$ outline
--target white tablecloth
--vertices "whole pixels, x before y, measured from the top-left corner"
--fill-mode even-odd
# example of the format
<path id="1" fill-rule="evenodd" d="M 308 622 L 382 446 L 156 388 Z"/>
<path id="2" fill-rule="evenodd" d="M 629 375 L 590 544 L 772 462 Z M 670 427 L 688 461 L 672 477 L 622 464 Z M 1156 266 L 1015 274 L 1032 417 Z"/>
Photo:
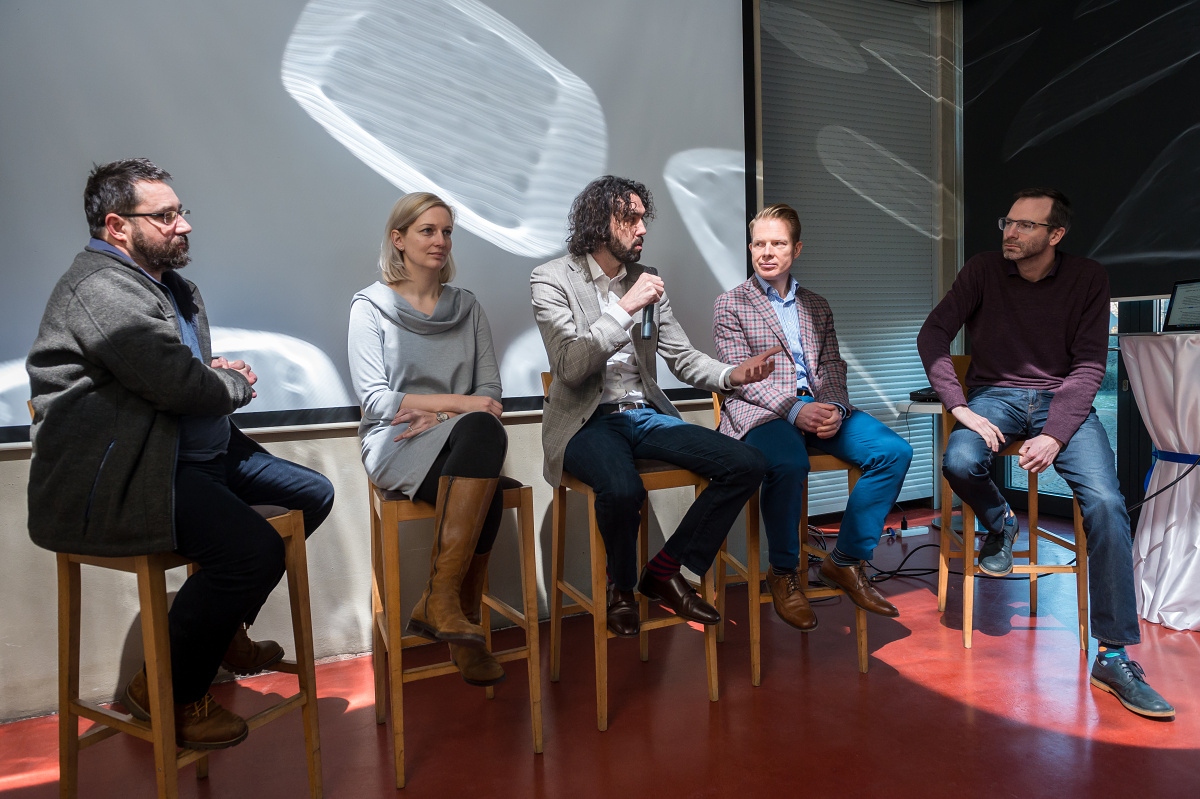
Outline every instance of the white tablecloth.
<path id="1" fill-rule="evenodd" d="M 1148 620 L 1176 630 L 1200 630 L 1200 467 L 1196 468 L 1180 482 L 1143 505 L 1134 546 L 1134 573 L 1139 615 Z M 1120 347 L 1139 409 L 1156 450 L 1193 455 L 1200 454 L 1200 333 L 1183 334 L 1121 336 Z M 1178 478 L 1189 465 L 1160 460 L 1155 464 L 1147 491 L 1148 496 Z"/>

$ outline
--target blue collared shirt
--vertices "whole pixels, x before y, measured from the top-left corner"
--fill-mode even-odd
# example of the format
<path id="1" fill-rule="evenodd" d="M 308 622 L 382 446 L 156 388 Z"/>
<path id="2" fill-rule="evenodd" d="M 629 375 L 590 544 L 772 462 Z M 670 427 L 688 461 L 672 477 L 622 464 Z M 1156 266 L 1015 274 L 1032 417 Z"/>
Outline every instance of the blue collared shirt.
<path id="1" fill-rule="evenodd" d="M 808 375 L 800 333 L 800 328 L 796 300 L 797 280 L 789 275 L 788 293 L 782 297 L 771 285 L 756 273 L 755 278 L 763 289 L 781 325 L 796 369 L 797 383 L 796 387 L 797 391 L 802 389 L 811 390 Z M 803 406 L 803 402 L 797 402 L 789 412 L 788 421 L 793 424 Z"/>

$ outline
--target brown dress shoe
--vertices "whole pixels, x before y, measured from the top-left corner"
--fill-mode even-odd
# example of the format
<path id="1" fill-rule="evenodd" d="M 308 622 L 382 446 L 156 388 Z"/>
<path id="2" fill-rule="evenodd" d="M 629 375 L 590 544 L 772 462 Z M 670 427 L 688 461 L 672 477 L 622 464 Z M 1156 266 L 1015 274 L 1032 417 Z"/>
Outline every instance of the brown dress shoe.
<path id="1" fill-rule="evenodd" d="M 667 581 L 659 580 L 648 568 L 644 568 L 637 589 L 650 600 L 664 602 L 677 614 L 689 620 L 698 622 L 703 625 L 714 625 L 720 623 L 721 617 L 715 608 L 702 599 L 679 572 L 675 572 Z"/>
<path id="2" fill-rule="evenodd" d="M 282 660 L 284 653 L 283 649 L 277 642 L 270 640 L 256 642 L 250 639 L 245 625 L 240 624 L 222 660 L 222 667 L 237 675 L 247 676 L 259 673 Z"/>
<path id="3" fill-rule="evenodd" d="M 249 730 L 245 720 L 220 706 L 209 693 L 196 702 L 174 703 L 176 745 L 183 748 L 203 750 L 212 750 L 230 747 L 242 742 L 248 737 Z M 122 702 L 133 717 L 144 721 L 150 721 L 147 679 L 144 669 L 137 673 L 125 689 Z"/>
<path id="4" fill-rule="evenodd" d="M 898 617 L 899 613 L 896 607 L 878 592 L 865 574 L 864 564 L 861 562 L 852 566 L 843 567 L 836 564 L 831 557 L 826 557 L 820 568 L 820 577 L 828 585 L 843 589 L 856 605 L 869 612 L 888 617 Z"/>
<path id="5" fill-rule="evenodd" d="M 614 585 L 610 583 L 607 589 L 607 628 L 618 637 L 635 637 L 639 634 L 640 626 L 640 617 L 638 604 L 634 592 L 630 590 L 624 591 L 616 589 Z"/>
<path id="6" fill-rule="evenodd" d="M 768 568 L 766 578 L 772 597 L 774 609 L 779 617 L 786 623 L 804 632 L 810 632 L 818 626 L 818 620 L 799 582 L 799 575 L 794 569 L 782 575 L 776 574 L 773 568 Z"/>

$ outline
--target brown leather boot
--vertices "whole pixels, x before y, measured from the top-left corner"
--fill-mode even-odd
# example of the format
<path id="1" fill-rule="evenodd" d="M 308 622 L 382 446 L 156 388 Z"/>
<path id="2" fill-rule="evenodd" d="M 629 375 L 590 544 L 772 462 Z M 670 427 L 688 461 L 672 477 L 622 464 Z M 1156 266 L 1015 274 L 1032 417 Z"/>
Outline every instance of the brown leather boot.
<path id="1" fill-rule="evenodd" d="M 242 742 L 248 736 L 249 730 L 245 720 L 216 703 L 211 694 L 206 694 L 203 698 L 194 702 L 174 704 L 176 745 L 185 748 L 203 750 L 212 750 L 230 747 Z M 132 716 L 144 721 L 150 720 L 147 678 L 144 669 L 137 673 L 126 688 L 123 697 L 123 703 Z"/>
<path id="2" fill-rule="evenodd" d="M 467 647 L 451 643 L 450 648 L 452 660 L 458 667 L 463 678 L 468 684 L 485 687 L 500 683 L 507 677 L 501 665 L 486 648 Z M 479 624 L 481 620 L 481 606 L 483 589 L 487 574 L 487 566 L 490 553 L 475 554 L 472 558 L 460 591 L 461 608 L 468 621 L 474 624 Z"/>
<path id="3" fill-rule="evenodd" d="M 240 624 L 222 660 L 222 667 L 235 674 L 246 676 L 260 673 L 281 660 L 284 655 L 283 649 L 277 642 L 270 640 L 255 642 L 248 635 L 248 627 Z"/>
<path id="4" fill-rule="evenodd" d="M 435 537 L 431 555 L 431 571 L 429 583 L 413 610 L 408 626 L 409 633 L 447 642 L 479 648 L 485 645 L 484 633 L 481 627 L 468 621 L 462 609 L 460 591 L 481 529 L 498 482 L 497 478 L 467 478 L 455 476 L 440 477 L 435 522 Z"/>

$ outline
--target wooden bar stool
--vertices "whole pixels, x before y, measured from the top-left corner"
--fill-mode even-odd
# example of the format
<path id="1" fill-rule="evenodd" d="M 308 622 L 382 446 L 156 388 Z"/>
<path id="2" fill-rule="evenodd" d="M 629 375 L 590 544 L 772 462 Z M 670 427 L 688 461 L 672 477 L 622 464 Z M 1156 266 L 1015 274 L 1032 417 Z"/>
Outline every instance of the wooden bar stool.
<path id="1" fill-rule="evenodd" d="M 198 780 L 207 776 L 208 752 L 176 748 L 165 574 L 168 569 L 193 564 L 172 552 L 126 557 L 100 557 L 59 553 L 57 557 L 58 587 L 60 730 L 60 796 L 73 799 L 78 793 L 78 752 L 121 731 L 153 744 L 159 798 L 173 799 L 178 796 L 178 769 L 196 761 Z M 81 565 L 135 573 L 137 578 L 151 721 L 144 721 L 79 698 Z M 314 799 L 323 796 L 315 676 L 303 516 L 301 511 L 262 506 L 258 508 L 285 541 L 286 564 L 296 661 L 278 663 L 273 669 L 298 675 L 299 692 L 245 720 L 252 731 L 298 708 L 302 712 L 310 793 Z M 80 718 L 97 723 L 82 735 L 78 735 Z"/>
<path id="2" fill-rule="evenodd" d="M 564 471 L 560 484 L 554 488 L 552 519 L 552 570 L 550 599 L 551 629 L 551 682 L 558 682 L 560 675 L 562 637 L 561 631 L 563 614 L 585 612 L 592 615 L 596 684 L 597 728 L 604 732 L 608 725 L 607 640 L 615 635 L 607 629 L 607 597 L 606 552 L 595 515 L 595 495 L 592 488 Z M 591 577 L 590 595 L 565 580 L 566 502 L 568 489 L 581 494 L 586 499 L 588 511 Z M 638 460 L 635 464 L 647 491 L 669 488 L 693 487 L 697 496 L 707 485 L 707 480 L 688 470 L 658 461 Z M 649 599 L 639 593 L 640 651 L 642 662 L 649 659 L 649 631 L 690 622 L 678 615 L 649 618 Z M 704 626 L 704 646 L 709 699 L 715 702 L 719 697 L 715 628 Z M 642 505 L 638 539 L 638 569 L 642 568 L 648 560 L 648 501 Z M 701 578 L 701 594 L 705 601 L 714 603 L 713 568 Z M 542 372 L 544 395 L 548 395 L 551 378 L 550 373 Z M 563 594 L 574 600 L 572 604 L 564 605 Z"/>
<path id="3" fill-rule="evenodd" d="M 755 491 L 746 506 L 747 563 L 743 564 L 729 552 L 727 543 L 722 547 L 717 560 L 717 608 L 722 617 L 717 633 L 717 641 L 723 641 L 725 622 L 725 590 L 732 577 L 746 580 L 748 596 L 752 686 L 761 686 L 761 604 L 772 604 L 772 593 L 763 590 L 760 563 L 760 521 L 759 492 Z M 823 585 L 810 585 L 808 559 L 811 555 L 823 560 L 827 552 L 807 542 L 809 522 L 808 480 L 802 486 L 802 508 L 798 533 L 800 540 L 800 581 L 805 595 L 809 600 L 845 594 L 844 590 Z M 809 449 L 810 473 L 846 471 L 848 490 L 852 491 L 862 472 L 849 463 L 832 456 Z M 861 673 L 867 673 L 869 665 L 866 611 L 854 604 L 858 668 Z M 714 394 L 714 416 L 716 424 L 720 425 L 720 397 Z"/>
<path id="4" fill-rule="evenodd" d="M 1027 559 L 1027 563 L 1013 563 L 1013 574 L 1029 574 L 1031 615 L 1037 615 L 1037 581 L 1039 576 L 1049 573 L 1073 573 L 1076 578 L 1078 618 L 1077 622 L 1080 646 L 1085 653 L 1088 648 L 1088 612 L 1089 606 L 1087 540 L 1078 500 L 1072 496 L 1074 540 L 1068 540 L 1040 526 L 1038 503 L 1038 474 L 1028 473 L 1028 544 L 1026 549 L 1013 549 L 1014 559 Z M 962 635 L 964 648 L 972 648 L 975 577 L 983 574 L 978 565 L 975 535 L 964 532 L 976 530 L 976 517 L 974 511 L 967 503 L 961 503 L 963 533 L 953 530 L 951 523 L 951 505 L 954 495 L 943 472 L 941 487 L 941 529 L 939 551 L 938 592 L 938 611 L 945 612 L 949 575 L 949 562 L 953 559 L 963 559 L 963 614 Z M 1039 539 L 1045 539 L 1071 552 L 1075 557 L 1075 564 L 1045 564 L 1038 561 Z M 957 375 L 965 393 L 965 376 L 970 363 L 970 356 L 951 356 Z M 942 413 L 943 456 L 956 420 L 951 413 Z M 1016 457 L 1025 439 L 1016 439 L 996 457 Z"/>
<path id="5" fill-rule="evenodd" d="M 397 789 L 405 786 L 403 684 L 458 672 L 457 666 L 449 660 L 425 666 L 404 668 L 402 650 L 435 643 L 421 636 L 404 636 L 401 609 L 401 578 L 402 570 L 399 526 L 401 522 L 436 518 L 435 505 L 408 499 L 400 492 L 386 491 L 369 483 L 372 556 L 373 654 L 376 723 L 386 723 L 389 703 L 391 711 L 394 763 Z M 523 607 L 523 613 L 490 593 L 485 581 L 481 613 L 481 625 L 485 631 L 487 649 L 492 649 L 490 610 L 494 610 L 525 631 L 525 646 L 492 652 L 499 662 L 525 660 L 528 674 L 532 737 L 534 753 L 543 752 L 536 565 L 532 487 L 521 486 L 503 491 L 503 508 L 518 510 L 518 537 Z M 484 687 L 486 698 L 494 698 L 494 687 Z"/>

